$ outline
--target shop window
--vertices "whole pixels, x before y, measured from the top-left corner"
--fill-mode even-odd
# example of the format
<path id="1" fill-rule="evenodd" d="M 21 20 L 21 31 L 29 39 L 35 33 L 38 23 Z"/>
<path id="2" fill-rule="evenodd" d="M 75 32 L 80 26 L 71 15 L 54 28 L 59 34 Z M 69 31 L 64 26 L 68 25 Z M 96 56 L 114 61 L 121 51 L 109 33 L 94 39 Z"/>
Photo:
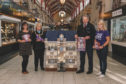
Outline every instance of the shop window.
<path id="1" fill-rule="evenodd" d="M 6 45 L 9 44 L 17 42 L 16 41 L 16 29 L 18 25 L 18 24 L 4 21 L 2 21 L 1 26 L 1 33 L 2 39 L 1 37 L 2 41 L 2 45 Z"/>
<path id="2" fill-rule="evenodd" d="M 111 37 L 112 41 L 125 42 L 126 42 L 126 16 L 123 17 L 112 19 L 112 24 L 111 35 L 112 39 Z"/>

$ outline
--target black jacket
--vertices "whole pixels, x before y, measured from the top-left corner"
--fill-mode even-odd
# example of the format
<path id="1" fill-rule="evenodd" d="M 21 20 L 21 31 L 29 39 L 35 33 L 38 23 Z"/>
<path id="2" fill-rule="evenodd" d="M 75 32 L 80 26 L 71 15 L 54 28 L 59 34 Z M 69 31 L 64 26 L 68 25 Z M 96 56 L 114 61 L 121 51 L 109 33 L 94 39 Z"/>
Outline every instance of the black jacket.
<path id="1" fill-rule="evenodd" d="M 32 34 L 32 39 L 33 49 L 36 50 L 41 49 L 45 49 L 45 45 L 44 42 L 37 42 L 36 39 L 36 35 L 40 33 L 34 32 Z M 46 33 L 46 32 L 41 31 L 40 35 L 41 37 L 41 38 L 45 39 Z"/>
<path id="2" fill-rule="evenodd" d="M 88 44 L 91 45 L 89 44 L 93 45 L 94 43 L 95 35 L 96 31 L 94 25 L 89 22 L 88 22 L 87 26 L 84 28 L 83 24 L 79 25 L 77 30 L 77 34 L 79 38 L 80 37 L 90 36 L 90 39 L 86 41 L 87 46 Z"/>

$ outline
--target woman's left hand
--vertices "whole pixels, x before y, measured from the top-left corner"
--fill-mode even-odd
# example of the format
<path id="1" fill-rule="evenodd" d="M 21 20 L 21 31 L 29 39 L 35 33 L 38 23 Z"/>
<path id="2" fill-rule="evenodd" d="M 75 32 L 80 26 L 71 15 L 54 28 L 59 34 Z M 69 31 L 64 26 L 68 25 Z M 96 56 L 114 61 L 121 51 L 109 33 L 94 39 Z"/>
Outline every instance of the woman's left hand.
<path id="1" fill-rule="evenodd" d="M 44 43 L 44 40 L 41 41 Z"/>
<path id="2" fill-rule="evenodd" d="M 103 49 L 103 46 L 99 46 L 99 49 Z"/>
<path id="3" fill-rule="evenodd" d="M 94 50 L 96 48 L 94 44 L 93 46 Z"/>
<path id="4" fill-rule="evenodd" d="M 31 42 L 31 39 L 28 39 L 28 42 Z"/>

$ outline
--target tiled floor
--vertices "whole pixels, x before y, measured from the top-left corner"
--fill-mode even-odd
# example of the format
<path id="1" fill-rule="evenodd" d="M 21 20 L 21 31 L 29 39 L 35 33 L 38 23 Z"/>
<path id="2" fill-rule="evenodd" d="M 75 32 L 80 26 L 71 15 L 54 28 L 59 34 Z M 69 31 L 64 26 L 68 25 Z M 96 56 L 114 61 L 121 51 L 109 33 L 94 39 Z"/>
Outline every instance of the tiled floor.
<path id="1" fill-rule="evenodd" d="M 47 72 L 39 70 L 40 71 L 36 72 L 34 70 L 33 56 L 30 57 L 29 62 L 28 69 L 30 73 L 27 75 L 23 75 L 21 72 L 21 64 L 22 58 L 19 56 L 16 57 L 5 63 L 1 65 L 0 66 L 0 84 L 126 84 L 126 66 L 121 64 L 114 60 L 109 57 L 108 58 L 108 67 L 107 74 L 105 78 L 99 79 L 95 74 L 98 72 L 99 68 L 98 59 L 96 54 L 94 54 L 94 73 L 90 75 L 88 75 L 85 73 L 81 74 L 77 74 L 74 72 Z M 85 65 L 86 70 L 84 71 L 87 71 L 87 58 L 86 61 L 86 67 Z"/>

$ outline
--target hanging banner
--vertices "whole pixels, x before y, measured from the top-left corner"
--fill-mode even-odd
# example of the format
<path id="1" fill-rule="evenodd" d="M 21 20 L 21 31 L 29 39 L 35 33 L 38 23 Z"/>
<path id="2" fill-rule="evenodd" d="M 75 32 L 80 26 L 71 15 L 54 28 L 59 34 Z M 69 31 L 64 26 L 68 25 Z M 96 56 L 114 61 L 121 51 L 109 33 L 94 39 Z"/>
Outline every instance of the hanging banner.
<path id="1" fill-rule="evenodd" d="M 83 9 L 83 2 L 81 2 L 80 5 L 80 11 L 84 10 Z"/>
<path id="2" fill-rule="evenodd" d="M 84 9 L 90 2 L 90 0 L 84 0 Z"/>
<path id="3" fill-rule="evenodd" d="M 77 16 L 79 13 L 79 7 L 77 7 Z"/>
<path id="4" fill-rule="evenodd" d="M 35 3 L 39 5 L 40 7 L 41 5 L 41 0 L 35 0 Z"/>

